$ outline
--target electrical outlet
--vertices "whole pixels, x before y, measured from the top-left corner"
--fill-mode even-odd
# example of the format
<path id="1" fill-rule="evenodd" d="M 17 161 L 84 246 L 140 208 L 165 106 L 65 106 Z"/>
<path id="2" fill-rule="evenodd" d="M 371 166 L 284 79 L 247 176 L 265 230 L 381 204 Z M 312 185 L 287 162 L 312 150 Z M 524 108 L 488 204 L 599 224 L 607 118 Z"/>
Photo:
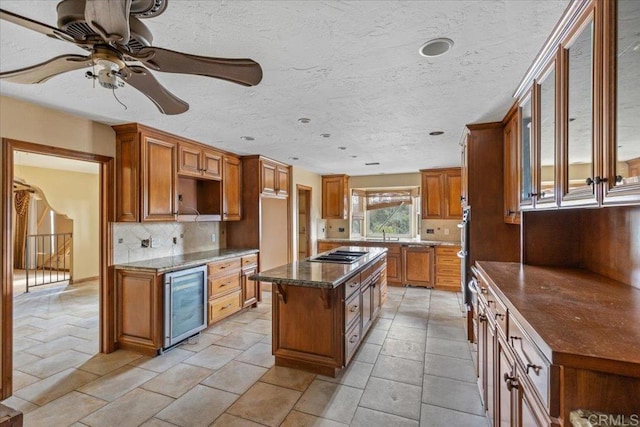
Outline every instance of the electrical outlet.
<path id="1" fill-rule="evenodd" d="M 448 228 L 444 228 L 444 235 L 449 235 L 450 232 Z"/>
<path id="2" fill-rule="evenodd" d="M 434 229 L 428 229 L 430 228 L 426 229 L 426 234 L 435 234 L 435 233 Z"/>
<path id="3" fill-rule="evenodd" d="M 177 244 L 177 237 L 173 237 L 172 242 L 174 243 L 172 244 Z"/>
<path id="4" fill-rule="evenodd" d="M 144 248 L 149 248 L 150 246 L 150 240 L 152 239 L 142 239 L 141 242 L 141 247 Z"/>
<path id="5" fill-rule="evenodd" d="M 179 194 L 178 197 L 178 201 L 181 202 L 183 201 L 183 197 L 182 194 Z"/>
<path id="6" fill-rule="evenodd" d="M 122 244 L 123 242 L 123 238 L 119 238 L 118 241 L 119 244 Z"/>
<path id="7" fill-rule="evenodd" d="M 216 236 L 215 234 L 211 234 L 211 242 L 215 242 L 214 243 L 216 242 Z"/>

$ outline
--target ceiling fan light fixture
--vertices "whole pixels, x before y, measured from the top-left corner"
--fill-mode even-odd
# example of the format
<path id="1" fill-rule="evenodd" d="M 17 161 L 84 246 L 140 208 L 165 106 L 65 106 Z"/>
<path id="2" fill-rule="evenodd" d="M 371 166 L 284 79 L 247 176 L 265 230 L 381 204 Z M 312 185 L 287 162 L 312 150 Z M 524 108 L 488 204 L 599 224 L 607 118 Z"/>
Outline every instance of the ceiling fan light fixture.
<path id="1" fill-rule="evenodd" d="M 239 138 L 245 141 L 254 141 L 255 139 L 254 137 L 250 136 L 242 136 Z"/>
<path id="2" fill-rule="evenodd" d="M 419 52 L 421 56 L 430 58 L 433 57 L 437 57 L 445 54 L 453 47 L 454 43 L 451 39 L 447 38 L 436 38 L 426 42 L 420 47 Z"/>
<path id="3" fill-rule="evenodd" d="M 433 131 L 428 133 L 430 134 L 428 135 L 433 136 L 439 136 L 444 134 L 444 131 Z"/>

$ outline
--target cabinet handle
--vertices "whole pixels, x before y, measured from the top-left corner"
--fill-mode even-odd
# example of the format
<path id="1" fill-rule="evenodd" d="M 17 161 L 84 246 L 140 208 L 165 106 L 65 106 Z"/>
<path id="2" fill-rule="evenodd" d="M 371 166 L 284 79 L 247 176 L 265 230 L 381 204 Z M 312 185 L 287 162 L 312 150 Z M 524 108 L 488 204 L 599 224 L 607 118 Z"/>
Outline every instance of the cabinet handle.
<path id="1" fill-rule="evenodd" d="M 504 372 L 503 378 L 506 384 L 507 389 L 510 391 L 513 389 L 517 389 L 519 388 L 518 379 L 514 376 L 510 376 L 509 374 L 505 373 Z"/>
<path id="2" fill-rule="evenodd" d="M 530 198 L 533 197 L 538 196 L 538 193 L 528 193 L 528 197 Z"/>
<path id="3" fill-rule="evenodd" d="M 352 306 L 349 311 L 352 312 L 356 312 L 359 308 L 359 306 L 355 305 L 357 306 Z"/>
<path id="4" fill-rule="evenodd" d="M 526 371 L 527 375 L 529 373 L 529 369 L 533 369 L 533 370 L 537 376 L 539 372 L 542 368 L 542 366 L 537 365 L 530 363 L 528 363 L 526 367 Z"/>
<path id="5" fill-rule="evenodd" d="M 487 300 L 487 305 L 490 306 L 491 304 L 495 304 L 496 303 L 492 300 Z"/>
<path id="6" fill-rule="evenodd" d="M 622 175 L 616 175 L 616 183 L 618 183 L 622 182 L 624 178 L 623 177 Z"/>
<path id="7" fill-rule="evenodd" d="M 602 178 L 598 176 L 596 176 L 594 180 L 594 183 L 597 185 L 603 182 L 607 182 L 608 180 L 608 178 L 604 177 Z"/>
<path id="8" fill-rule="evenodd" d="M 506 216 L 510 216 L 516 213 L 516 212 L 510 209 L 507 209 L 506 212 Z"/>
<path id="9" fill-rule="evenodd" d="M 351 286 L 351 288 L 359 286 L 359 283 L 355 282 L 351 282 L 349 285 L 350 288 Z"/>
<path id="10" fill-rule="evenodd" d="M 508 337 L 510 338 L 512 348 L 513 347 L 515 347 L 514 342 L 516 340 L 521 340 L 522 338 L 518 336 L 512 336 Z"/>
<path id="11" fill-rule="evenodd" d="M 504 320 L 505 314 L 497 313 L 495 313 L 495 319 L 497 320 L 499 318 L 502 320 Z"/>
<path id="12" fill-rule="evenodd" d="M 546 194 L 547 193 L 543 191 L 542 193 L 541 191 L 540 197 L 544 198 Z"/>
<path id="13" fill-rule="evenodd" d="M 354 335 L 350 338 L 349 343 L 353 344 L 354 343 L 358 340 L 358 335 Z"/>
<path id="14" fill-rule="evenodd" d="M 486 322 L 487 320 L 487 316 L 484 314 L 479 314 L 478 318 L 480 322 Z"/>
<path id="15" fill-rule="evenodd" d="M 589 184 L 589 186 L 593 184 L 594 182 L 594 181 L 591 177 L 587 177 L 585 181 L 588 186 Z"/>
<path id="16" fill-rule="evenodd" d="M 227 309 L 228 308 L 232 306 L 233 304 L 231 303 L 229 304 L 222 307 L 221 306 L 221 310 Z"/>

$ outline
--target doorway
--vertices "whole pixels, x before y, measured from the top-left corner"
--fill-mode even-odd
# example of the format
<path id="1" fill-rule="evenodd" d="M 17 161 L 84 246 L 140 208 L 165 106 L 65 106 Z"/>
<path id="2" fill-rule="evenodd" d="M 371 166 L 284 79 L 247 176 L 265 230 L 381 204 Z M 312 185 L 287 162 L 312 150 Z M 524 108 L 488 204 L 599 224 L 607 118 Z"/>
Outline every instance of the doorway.
<path id="1" fill-rule="evenodd" d="M 13 392 L 14 312 L 13 269 L 15 258 L 12 238 L 15 226 L 14 215 L 14 186 L 15 173 L 14 155 L 19 152 L 50 156 L 87 162 L 97 165 L 99 194 L 97 198 L 98 208 L 97 231 L 98 258 L 97 277 L 92 278 L 97 281 L 98 311 L 99 351 L 105 353 L 113 351 L 113 313 L 105 308 L 112 305 L 109 277 L 107 273 L 111 255 L 110 233 L 108 223 L 113 219 L 113 208 L 110 202 L 113 198 L 113 158 L 99 155 L 3 138 L 2 156 L 4 165 L 2 171 L 0 192 L 1 196 L 2 224 L 1 232 L 2 240 L 2 261 L 1 265 L 2 289 L 2 333 L 2 344 L 0 348 L 2 367 L 2 378 L 0 394 L 0 400 L 8 398 Z M 63 245 L 62 252 L 67 253 Z"/>
<path id="2" fill-rule="evenodd" d="M 298 259 L 303 259 L 311 256 L 311 206 L 312 188 L 310 187 L 298 184 L 297 187 L 297 213 Z"/>

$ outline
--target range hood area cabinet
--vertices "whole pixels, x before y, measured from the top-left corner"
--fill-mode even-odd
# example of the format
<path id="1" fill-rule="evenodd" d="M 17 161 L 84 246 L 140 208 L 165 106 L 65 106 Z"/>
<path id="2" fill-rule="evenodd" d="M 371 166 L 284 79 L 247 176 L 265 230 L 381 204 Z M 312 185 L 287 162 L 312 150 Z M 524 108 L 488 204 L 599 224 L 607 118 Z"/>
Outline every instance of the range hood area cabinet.
<path id="1" fill-rule="evenodd" d="M 322 219 L 348 219 L 349 205 L 348 175 L 326 175 L 322 177 Z"/>
<path id="2" fill-rule="evenodd" d="M 422 219 L 462 219 L 461 196 L 461 168 L 443 168 L 441 169 L 433 169 L 421 170 L 422 194 L 422 207 L 421 211 Z"/>
<path id="3" fill-rule="evenodd" d="M 241 165 L 238 157 L 229 153 L 224 153 L 193 141 L 135 123 L 113 126 L 116 133 L 116 221 L 123 222 L 181 221 L 206 220 L 239 220 L 241 215 Z"/>

